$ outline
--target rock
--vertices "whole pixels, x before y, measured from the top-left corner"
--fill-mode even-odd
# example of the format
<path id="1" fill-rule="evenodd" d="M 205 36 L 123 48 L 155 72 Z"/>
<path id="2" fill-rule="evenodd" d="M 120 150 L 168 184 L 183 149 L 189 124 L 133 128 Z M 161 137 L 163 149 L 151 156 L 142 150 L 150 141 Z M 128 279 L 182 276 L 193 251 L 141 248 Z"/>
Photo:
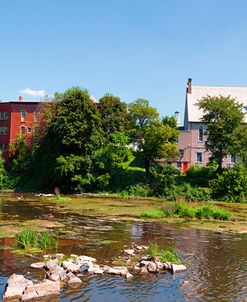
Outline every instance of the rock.
<path id="1" fill-rule="evenodd" d="M 156 261 L 157 269 L 159 270 L 163 270 L 164 268 L 164 264 L 160 261 Z"/>
<path id="2" fill-rule="evenodd" d="M 69 261 L 63 261 L 62 263 L 62 267 L 66 270 L 74 273 L 79 272 L 80 272 L 80 265 L 78 264 L 74 264 L 73 262 Z"/>
<path id="3" fill-rule="evenodd" d="M 102 269 L 104 273 L 109 273 L 109 270 L 112 268 L 110 266 L 106 265 L 102 265 L 101 268 Z"/>
<path id="4" fill-rule="evenodd" d="M 180 272 L 181 271 L 185 271 L 187 269 L 185 265 L 172 264 L 171 267 L 173 273 Z"/>
<path id="5" fill-rule="evenodd" d="M 125 276 L 127 275 L 128 271 L 129 270 L 125 267 L 121 266 L 117 266 L 115 267 L 111 267 L 108 272 L 110 274 Z"/>
<path id="6" fill-rule="evenodd" d="M 163 269 L 168 270 L 172 270 L 172 264 L 169 262 L 164 262 L 163 265 Z"/>
<path id="7" fill-rule="evenodd" d="M 128 272 L 125 277 L 127 280 L 133 279 L 135 277 L 130 273 Z"/>
<path id="8" fill-rule="evenodd" d="M 145 266 L 145 267 L 151 262 L 146 260 L 142 260 L 140 261 L 140 265 L 141 267 Z"/>
<path id="9" fill-rule="evenodd" d="M 43 262 L 35 262 L 37 263 L 32 263 L 30 266 L 33 268 L 37 269 L 38 268 L 44 268 L 45 267 L 45 263 Z"/>
<path id="10" fill-rule="evenodd" d="M 83 255 L 82 255 L 78 257 L 79 260 L 84 263 L 85 262 L 97 262 L 97 260 L 95 258 Z"/>
<path id="11" fill-rule="evenodd" d="M 100 267 L 99 265 L 89 265 L 88 272 L 90 273 L 99 274 L 103 274 L 104 272 L 105 271 L 101 268 Z"/>
<path id="12" fill-rule="evenodd" d="M 133 270 L 134 268 L 134 271 L 138 272 L 142 269 L 137 265 L 135 266 L 134 266 Z"/>
<path id="13" fill-rule="evenodd" d="M 33 282 L 27 279 L 22 275 L 14 274 L 12 274 L 7 281 L 6 290 L 3 297 L 3 301 L 12 301 L 10 302 L 20 301 L 21 297 L 23 292 L 27 286 L 32 286 L 33 284 Z"/>
<path id="14" fill-rule="evenodd" d="M 54 255 L 57 259 L 60 259 L 65 257 L 66 256 L 62 253 L 58 253 Z"/>
<path id="15" fill-rule="evenodd" d="M 126 249 L 125 248 L 124 253 L 131 256 L 135 255 L 135 250 L 133 249 Z"/>
<path id="16" fill-rule="evenodd" d="M 149 262 L 148 266 L 147 264 L 147 268 L 148 272 L 152 273 L 156 273 L 157 271 L 157 267 L 156 263 L 152 262 Z"/>
<path id="17" fill-rule="evenodd" d="M 82 272 L 82 273 L 86 271 L 88 271 L 89 267 L 89 264 L 87 263 L 82 263 L 80 267 L 80 272 Z"/>
<path id="18" fill-rule="evenodd" d="M 21 302 L 22 301 L 29 302 L 33 301 L 37 301 L 40 299 L 44 299 L 58 298 L 60 295 L 60 283 L 47 280 L 43 282 L 42 283 L 33 285 L 26 288 L 23 294 Z"/>
<path id="19" fill-rule="evenodd" d="M 58 266 L 56 267 L 54 267 L 53 270 L 50 270 L 46 272 L 46 278 L 52 281 L 57 281 L 61 280 L 62 281 L 66 279 L 67 277 L 66 272 L 62 267 Z"/>
<path id="20" fill-rule="evenodd" d="M 57 259 L 53 259 L 55 260 L 50 260 L 45 264 L 45 268 L 48 270 L 55 270 L 58 266 L 59 268 L 59 264 Z"/>
<path id="21" fill-rule="evenodd" d="M 147 268 L 145 267 L 141 267 L 139 271 L 139 273 L 143 274 L 147 274 L 148 272 Z"/>
<path id="22" fill-rule="evenodd" d="M 74 288 L 76 288 L 80 286 L 82 282 L 80 278 L 74 275 L 73 273 L 69 272 L 67 275 L 68 280 L 67 281 L 68 286 Z"/>

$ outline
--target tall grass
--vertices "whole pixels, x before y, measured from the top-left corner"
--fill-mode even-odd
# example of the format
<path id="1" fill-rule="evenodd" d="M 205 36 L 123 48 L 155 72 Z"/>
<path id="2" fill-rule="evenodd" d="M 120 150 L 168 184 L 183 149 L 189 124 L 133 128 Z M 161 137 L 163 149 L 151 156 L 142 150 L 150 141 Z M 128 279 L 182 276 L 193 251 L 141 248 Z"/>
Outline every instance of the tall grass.
<path id="1" fill-rule="evenodd" d="M 25 229 L 20 232 L 20 233 L 16 235 L 16 244 L 17 248 L 22 249 L 27 249 L 34 248 L 42 250 L 52 249 L 57 247 L 57 239 L 51 235 L 51 234 L 46 231 L 39 234 L 36 230 L 32 229 Z"/>
<path id="2" fill-rule="evenodd" d="M 183 264 L 184 262 L 184 261 L 181 256 L 177 249 L 174 247 L 165 250 L 160 248 L 157 243 L 153 243 L 152 245 L 151 243 L 147 251 L 150 256 L 157 256 L 161 262 L 169 262 L 175 264 Z"/>
<path id="3" fill-rule="evenodd" d="M 185 203 L 179 202 L 174 203 L 174 204 L 142 213 L 141 216 L 145 218 L 153 218 L 155 219 L 168 217 L 191 218 L 206 219 L 229 220 L 231 217 L 231 212 L 212 205 L 194 206 L 189 205 Z"/>

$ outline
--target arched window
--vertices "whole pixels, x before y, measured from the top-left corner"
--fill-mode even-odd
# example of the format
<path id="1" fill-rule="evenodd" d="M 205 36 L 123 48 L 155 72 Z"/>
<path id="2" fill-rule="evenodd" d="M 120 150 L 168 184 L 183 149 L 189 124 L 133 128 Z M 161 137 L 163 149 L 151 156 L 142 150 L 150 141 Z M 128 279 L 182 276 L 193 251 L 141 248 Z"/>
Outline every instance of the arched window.
<path id="1" fill-rule="evenodd" d="M 23 136 L 26 132 L 26 127 L 25 126 L 21 126 L 20 131 L 20 132 Z"/>
<path id="2" fill-rule="evenodd" d="M 26 120 L 27 112 L 24 108 L 21 112 L 21 122 L 25 122 Z"/>
<path id="3" fill-rule="evenodd" d="M 39 111 L 35 111 L 34 114 L 34 122 L 38 122 L 39 120 Z"/>

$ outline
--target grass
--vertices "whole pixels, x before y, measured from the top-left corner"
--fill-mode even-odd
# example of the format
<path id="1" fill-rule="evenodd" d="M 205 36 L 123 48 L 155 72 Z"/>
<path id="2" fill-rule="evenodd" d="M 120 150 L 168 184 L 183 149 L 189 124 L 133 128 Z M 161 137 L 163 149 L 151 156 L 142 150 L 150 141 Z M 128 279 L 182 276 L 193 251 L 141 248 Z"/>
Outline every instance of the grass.
<path id="1" fill-rule="evenodd" d="M 150 256 L 154 256 L 158 257 L 160 261 L 165 262 L 169 262 L 175 264 L 184 264 L 184 261 L 179 253 L 175 247 L 165 250 L 160 248 L 155 242 L 154 244 L 150 244 L 149 248 L 148 249 L 148 253 Z"/>
<path id="2" fill-rule="evenodd" d="M 173 204 L 167 205 L 161 208 L 156 209 L 145 212 L 144 212 L 140 215 L 145 218 L 153 218 L 153 219 L 169 217 L 187 218 L 208 219 L 224 220 L 228 220 L 231 218 L 232 214 L 231 212 L 212 205 L 192 206 L 185 203 L 179 202 Z"/>
<path id="3" fill-rule="evenodd" d="M 35 229 L 25 229 L 16 235 L 16 247 L 22 250 L 32 249 L 41 250 L 45 250 L 55 248 L 57 247 L 57 239 L 54 238 L 51 234 L 46 231 L 39 234 Z"/>

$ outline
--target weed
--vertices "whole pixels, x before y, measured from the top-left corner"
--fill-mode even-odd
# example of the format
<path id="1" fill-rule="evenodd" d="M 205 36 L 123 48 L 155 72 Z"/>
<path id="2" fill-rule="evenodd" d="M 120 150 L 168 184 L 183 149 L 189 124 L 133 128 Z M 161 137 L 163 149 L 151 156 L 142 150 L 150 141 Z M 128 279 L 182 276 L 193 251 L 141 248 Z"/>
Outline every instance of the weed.
<path id="1" fill-rule="evenodd" d="M 153 218 L 155 219 L 162 218 L 166 217 L 166 214 L 162 208 L 158 209 L 155 209 L 147 212 L 147 211 L 142 213 L 141 216 L 145 218 Z"/>
<path id="2" fill-rule="evenodd" d="M 22 249 L 26 249 L 32 247 L 37 247 L 38 243 L 38 237 L 37 232 L 33 229 L 26 229 L 22 231 L 16 236 L 16 244 L 18 248 Z"/>
<path id="3" fill-rule="evenodd" d="M 57 248 L 57 241 L 51 234 L 46 231 L 42 233 L 41 233 L 39 237 L 39 247 L 43 250 L 54 248 Z"/>

